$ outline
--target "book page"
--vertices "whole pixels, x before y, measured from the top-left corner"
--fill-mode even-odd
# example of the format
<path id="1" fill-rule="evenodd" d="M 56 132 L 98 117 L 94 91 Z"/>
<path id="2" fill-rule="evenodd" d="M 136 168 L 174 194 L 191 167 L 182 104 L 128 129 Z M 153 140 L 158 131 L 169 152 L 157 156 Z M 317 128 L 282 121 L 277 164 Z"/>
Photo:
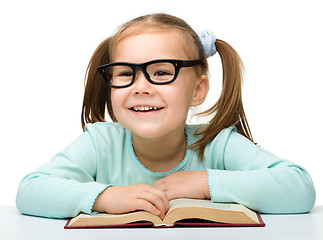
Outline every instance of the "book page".
<path id="1" fill-rule="evenodd" d="M 113 214 L 103 213 L 99 213 L 91 215 L 89 214 L 82 213 L 80 214 L 76 217 L 75 216 L 72 220 L 71 218 L 70 225 L 71 225 L 76 221 L 81 218 L 83 219 L 100 218 L 119 218 L 121 214 L 122 215 L 125 216 L 133 214 L 134 213 L 118 214 Z"/>
<path id="2" fill-rule="evenodd" d="M 136 211 L 134 212 L 119 214 L 98 213 L 93 215 L 81 213 L 70 221 L 69 225 L 72 225 L 80 219 L 83 223 L 85 219 L 87 221 L 86 222 L 91 224 L 92 221 L 93 223 L 92 225 L 96 225 L 94 222 L 100 222 L 113 225 L 114 224 L 122 224 L 134 222 L 139 221 L 150 221 L 154 223 L 159 224 L 162 222 L 160 218 L 148 212 L 144 211 Z"/>
<path id="3" fill-rule="evenodd" d="M 244 206 L 238 204 L 218 203 L 214 203 L 209 200 L 195 199 L 189 199 L 182 198 L 178 199 L 175 199 L 170 201 L 170 211 L 175 208 L 184 207 L 200 207 L 217 209 L 221 210 L 238 211 L 244 211 Z"/>
<path id="4" fill-rule="evenodd" d="M 174 209 L 178 208 L 189 207 L 200 207 L 220 210 L 227 211 L 243 212 L 252 219 L 256 222 L 259 222 L 258 218 L 256 213 L 244 206 L 239 204 L 229 203 L 215 203 L 209 200 L 195 199 L 189 199 L 181 198 L 179 199 L 175 199 L 170 201 L 170 208 L 168 212 L 169 213 Z"/>
<path id="5" fill-rule="evenodd" d="M 163 222 L 159 217 L 144 211 L 138 211 L 121 214 L 117 214 L 99 213 L 94 215 L 82 214 L 70 220 L 69 226 L 88 226 L 105 225 L 124 224 L 139 221 L 150 221 L 156 226 L 160 226 L 164 225 L 169 226 L 173 225 L 178 220 L 192 218 L 198 218 L 204 214 L 205 219 L 208 219 L 209 210 L 214 209 L 219 210 L 217 219 L 222 216 L 220 220 L 226 222 L 226 221 L 230 222 L 230 216 L 241 216 L 246 215 L 256 223 L 259 223 L 258 217 L 256 213 L 242 205 L 226 203 L 214 203 L 209 200 L 193 199 L 183 199 L 177 199 L 169 201 L 170 207 Z M 215 221 L 212 216 L 210 220 Z M 189 210 L 184 209 L 189 207 Z"/>

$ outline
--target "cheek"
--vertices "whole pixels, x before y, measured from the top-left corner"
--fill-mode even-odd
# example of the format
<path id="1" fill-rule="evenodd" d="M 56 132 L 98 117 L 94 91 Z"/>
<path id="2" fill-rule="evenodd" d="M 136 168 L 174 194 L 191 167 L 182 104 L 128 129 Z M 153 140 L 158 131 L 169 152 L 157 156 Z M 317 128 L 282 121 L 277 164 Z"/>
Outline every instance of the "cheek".
<path id="1" fill-rule="evenodd" d="M 115 102 L 116 104 L 118 102 L 116 98 L 117 95 L 116 95 L 114 90 L 112 88 L 111 93 L 111 105 L 114 112 L 115 113 L 116 113 L 116 109 L 117 110 L 115 106 Z"/>
<path id="2" fill-rule="evenodd" d="M 124 97 L 125 94 L 124 94 L 122 90 L 121 91 L 118 89 L 112 89 L 111 92 L 111 105 L 115 116 L 118 120 L 118 116 L 120 112 Z"/>
<path id="3" fill-rule="evenodd" d="M 178 101 L 181 101 L 182 106 L 188 109 L 191 107 L 191 103 L 193 98 L 194 91 L 194 87 L 193 84 L 188 84 L 189 81 L 191 81 L 191 79 L 184 79 L 187 81 L 182 84 L 181 84 L 180 88 L 181 90 L 176 94 L 174 94 L 175 99 L 178 99 Z"/>
<path id="4" fill-rule="evenodd" d="M 179 114 L 187 115 L 187 113 L 191 105 L 192 97 L 193 94 L 192 89 L 183 86 L 180 88 L 174 89 L 174 91 L 169 91 L 167 97 L 167 101 L 170 105 L 174 106 L 172 109 L 174 113 L 174 114 L 178 115 Z"/>

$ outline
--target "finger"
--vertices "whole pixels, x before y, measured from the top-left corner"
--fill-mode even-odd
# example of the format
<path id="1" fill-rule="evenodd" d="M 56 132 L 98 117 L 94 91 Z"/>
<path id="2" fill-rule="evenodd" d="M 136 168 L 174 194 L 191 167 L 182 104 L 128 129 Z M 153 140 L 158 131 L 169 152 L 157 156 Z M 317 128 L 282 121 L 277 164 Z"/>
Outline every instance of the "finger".
<path id="1" fill-rule="evenodd" d="M 137 199 L 135 203 L 136 205 L 136 210 L 142 210 L 147 211 L 153 214 L 158 216 L 159 215 L 161 214 L 160 210 L 159 210 L 152 204 L 148 201 L 141 199 Z"/>
<path id="2" fill-rule="evenodd" d="M 159 214 L 162 219 L 164 217 L 166 212 L 166 208 L 162 200 L 158 195 L 147 192 L 142 194 L 141 193 L 140 199 L 148 202 L 154 206 L 155 208 L 159 210 Z"/>
<path id="3" fill-rule="evenodd" d="M 165 184 L 163 183 L 161 184 L 157 184 L 155 188 L 160 191 L 162 192 L 162 197 L 163 195 L 162 199 L 164 203 L 166 208 L 166 213 L 169 209 L 169 201 L 175 198 L 172 193 L 172 188 L 173 190 L 172 186 L 171 188 Z"/>
<path id="4" fill-rule="evenodd" d="M 157 181 L 153 184 L 153 188 L 154 187 L 159 190 L 165 193 L 167 200 L 167 202 L 175 198 L 173 193 L 175 188 L 175 186 L 174 185 L 170 186 L 164 179 L 161 179 Z M 169 209 L 169 203 L 167 203 L 167 209 Z"/>
<path id="5" fill-rule="evenodd" d="M 159 196 L 161 200 L 162 200 L 165 207 L 165 211 L 166 213 L 169 209 L 169 201 L 168 197 L 166 193 L 166 191 L 161 190 L 157 188 L 153 188 L 152 190 L 155 194 Z M 164 186 L 163 184 L 162 186 Z"/>
<path id="6" fill-rule="evenodd" d="M 160 211 L 160 217 L 163 218 L 168 210 L 169 206 L 168 205 L 168 200 L 164 193 L 156 189 L 150 189 L 150 191 L 143 192 L 138 198 L 143 200 L 147 201 L 154 206 Z"/>
<path id="7" fill-rule="evenodd" d="M 165 214 L 169 209 L 169 199 L 166 191 L 161 191 L 163 190 L 155 189 L 158 190 L 158 191 L 157 195 L 158 193 L 160 197 L 163 202 L 165 209 Z"/>

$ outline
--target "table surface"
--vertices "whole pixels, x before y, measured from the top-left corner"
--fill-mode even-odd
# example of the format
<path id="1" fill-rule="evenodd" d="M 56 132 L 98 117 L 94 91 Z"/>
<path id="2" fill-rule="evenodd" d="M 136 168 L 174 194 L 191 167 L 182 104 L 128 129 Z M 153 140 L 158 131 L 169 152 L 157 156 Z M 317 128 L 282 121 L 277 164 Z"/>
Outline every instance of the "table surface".
<path id="1" fill-rule="evenodd" d="M 147 239 L 151 240 L 188 239 L 199 239 L 203 240 L 214 239 L 246 239 L 250 240 L 257 239 L 276 239 L 291 239 L 295 240 L 299 239 L 314 240 L 323 239 L 323 206 L 315 206 L 311 212 L 307 214 L 273 215 L 267 214 L 261 214 L 262 218 L 267 225 L 264 227 L 227 227 L 205 228 L 140 228 L 100 229 L 64 229 L 66 220 L 51 219 L 27 216 L 20 214 L 14 206 L 0 206 L 1 215 L 0 216 L 0 239 L 8 240 L 17 239 L 21 240 L 30 239 L 36 240 L 39 239 L 52 239 L 67 240 L 75 239 L 79 240 L 98 239 L 138 239 L 143 240 Z"/>

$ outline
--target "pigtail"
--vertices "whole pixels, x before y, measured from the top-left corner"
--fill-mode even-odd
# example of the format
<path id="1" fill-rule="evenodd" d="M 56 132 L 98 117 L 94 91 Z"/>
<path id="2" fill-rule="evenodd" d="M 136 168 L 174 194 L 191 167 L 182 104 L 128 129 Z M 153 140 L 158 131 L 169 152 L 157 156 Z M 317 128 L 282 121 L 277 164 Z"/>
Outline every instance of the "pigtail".
<path id="1" fill-rule="evenodd" d="M 110 116 L 113 121 L 116 121 L 112 109 L 111 104 L 108 104 L 110 101 L 111 90 L 106 84 L 100 75 L 97 69 L 98 66 L 109 63 L 110 59 L 109 52 L 110 50 L 111 38 L 108 38 L 99 45 L 92 56 L 87 68 L 85 79 L 85 89 L 82 108 L 81 120 L 83 131 L 85 130 L 85 123 L 104 122 L 105 120 L 105 112 L 107 107 Z"/>
<path id="2" fill-rule="evenodd" d="M 249 126 L 247 121 L 242 102 L 242 77 L 244 68 L 241 60 L 237 52 L 227 43 L 221 40 L 217 39 L 215 44 L 217 51 L 219 54 L 222 62 L 223 76 L 222 91 L 220 97 L 213 107 L 199 114 L 200 115 L 208 115 L 215 114 L 207 126 L 195 134 L 202 135 L 202 138 L 189 147 L 192 148 L 198 148 L 200 160 L 202 159 L 206 145 L 219 134 L 218 133 L 225 128 L 232 126 L 236 126 L 238 132 L 252 141 L 253 140 Z"/>

